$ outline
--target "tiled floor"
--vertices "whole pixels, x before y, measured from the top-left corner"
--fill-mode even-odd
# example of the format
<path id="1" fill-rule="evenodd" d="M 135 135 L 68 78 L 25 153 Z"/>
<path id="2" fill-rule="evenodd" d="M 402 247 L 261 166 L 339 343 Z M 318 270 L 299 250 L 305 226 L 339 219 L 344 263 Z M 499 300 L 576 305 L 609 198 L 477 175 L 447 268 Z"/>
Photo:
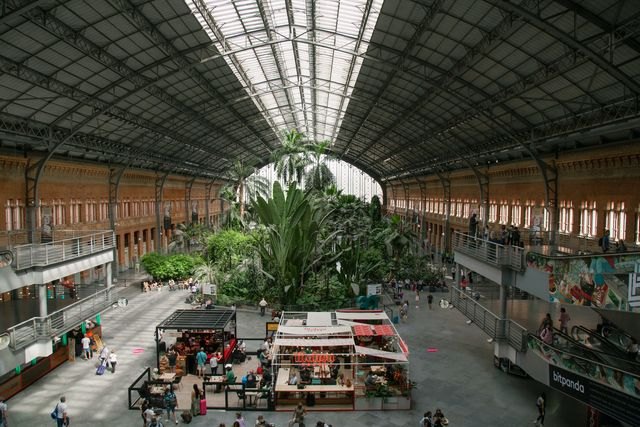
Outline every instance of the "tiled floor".
<path id="1" fill-rule="evenodd" d="M 535 396 L 542 391 L 547 391 L 548 401 L 547 426 L 571 426 L 584 425 L 586 408 L 568 397 L 564 397 L 531 380 L 507 375 L 493 366 L 493 347 L 477 327 L 468 324 L 457 310 L 426 309 L 423 302 L 421 308 L 411 307 L 408 322 L 398 325 L 399 331 L 411 350 L 411 377 L 419 384 L 413 396 L 415 402 L 413 411 L 309 413 L 306 426 L 313 426 L 320 419 L 336 427 L 389 426 L 416 426 L 424 411 L 441 408 L 449 419 L 451 427 L 472 426 L 510 427 L 530 425 L 535 416 Z M 129 306 L 104 313 L 102 317 L 106 343 L 117 350 L 119 361 L 117 372 L 96 377 L 93 363 L 84 361 L 66 363 L 8 402 L 11 426 L 39 427 L 52 425 L 49 415 L 61 394 L 66 394 L 73 427 L 134 426 L 143 424 L 139 413 L 127 410 L 127 388 L 145 367 L 155 364 L 153 333 L 155 325 L 177 308 L 186 308 L 183 291 L 143 294 L 130 289 Z M 261 337 L 264 333 L 264 320 L 256 311 L 240 309 L 238 315 L 238 336 L 243 337 Z M 217 426 L 222 421 L 232 426 L 235 414 L 210 410 L 206 416 L 198 417 L 190 424 L 194 426 Z M 279 412 L 265 412 L 266 420 L 280 426 L 286 426 L 291 414 Z M 253 425 L 259 412 L 244 413 L 249 425 Z"/>

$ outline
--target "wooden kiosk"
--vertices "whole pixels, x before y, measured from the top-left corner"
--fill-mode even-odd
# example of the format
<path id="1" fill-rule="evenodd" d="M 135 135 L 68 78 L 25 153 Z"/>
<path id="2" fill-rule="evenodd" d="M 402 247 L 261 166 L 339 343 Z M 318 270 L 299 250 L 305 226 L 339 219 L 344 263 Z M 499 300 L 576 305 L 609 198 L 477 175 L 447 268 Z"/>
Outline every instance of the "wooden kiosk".
<path id="1" fill-rule="evenodd" d="M 195 364 L 195 355 L 202 347 L 209 356 L 218 355 L 218 360 L 222 364 L 230 360 L 237 343 L 236 311 L 225 308 L 215 308 L 213 309 L 177 310 L 163 321 L 156 326 L 157 360 L 157 366 L 161 375 L 166 368 L 161 361 L 161 357 L 166 350 L 166 344 L 164 340 L 170 337 L 175 339 L 174 347 L 179 354 L 176 366 L 176 375 L 181 376 L 190 373 L 191 364 Z"/>
<path id="2" fill-rule="evenodd" d="M 273 345 L 272 355 L 273 371 L 275 375 L 274 390 L 276 410 L 290 410 L 300 401 L 304 402 L 308 410 L 331 410 L 410 409 L 410 397 L 406 386 L 407 380 L 408 352 L 402 352 L 399 338 L 395 329 L 384 312 L 355 310 L 346 312 L 283 312 Z M 369 376 L 370 370 L 375 376 Z"/>

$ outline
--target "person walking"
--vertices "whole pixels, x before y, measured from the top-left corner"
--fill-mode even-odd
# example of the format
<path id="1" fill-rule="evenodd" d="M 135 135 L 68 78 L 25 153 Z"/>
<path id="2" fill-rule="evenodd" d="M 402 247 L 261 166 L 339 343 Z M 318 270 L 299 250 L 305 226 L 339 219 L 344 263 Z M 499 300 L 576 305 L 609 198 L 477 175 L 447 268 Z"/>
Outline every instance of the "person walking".
<path id="1" fill-rule="evenodd" d="M 246 427 L 246 422 L 241 413 L 237 412 L 239 413 L 236 413 L 236 419 L 234 423 L 237 423 L 239 427 Z"/>
<path id="2" fill-rule="evenodd" d="M 568 323 L 571 319 L 569 315 L 564 307 L 563 306 L 560 310 L 560 315 L 559 319 L 560 325 L 560 331 L 565 334 L 568 334 Z"/>
<path id="3" fill-rule="evenodd" d="M 302 402 L 299 402 L 297 406 L 294 410 L 292 419 L 289 422 L 289 427 L 293 427 L 294 424 L 297 423 L 299 427 L 305 427 L 304 420 L 304 418 L 306 414 L 306 410 L 304 407 Z"/>
<path id="4" fill-rule="evenodd" d="M 210 358 L 209 362 L 211 371 L 211 375 L 217 375 L 218 365 L 218 359 L 217 357 L 218 353 L 213 353 Z"/>
<path id="5" fill-rule="evenodd" d="M 420 422 L 420 427 L 431 427 L 433 426 L 432 413 L 431 411 L 428 411 L 424 413 L 423 417 Z"/>
<path id="6" fill-rule="evenodd" d="M 546 394 L 543 392 L 537 397 L 536 402 L 536 406 L 538 410 L 538 416 L 535 421 L 532 422 L 537 426 L 541 427 L 545 424 L 544 423 L 546 404 Z"/>
<path id="7" fill-rule="evenodd" d="M 433 296 L 431 293 L 427 296 L 428 307 L 431 311 L 432 310 Z"/>
<path id="8" fill-rule="evenodd" d="M 109 355 L 109 363 L 111 367 L 111 371 L 113 375 L 114 374 L 116 369 L 117 361 L 117 356 L 115 352 L 115 350 L 112 350 Z"/>
<path id="9" fill-rule="evenodd" d="M 91 340 L 88 335 L 85 334 L 81 341 L 83 353 L 83 359 L 87 360 L 91 358 L 91 351 L 90 347 L 91 343 Z"/>
<path id="10" fill-rule="evenodd" d="M 69 425 L 69 420 L 67 412 L 68 407 L 66 403 L 66 398 L 64 395 L 60 397 L 60 400 L 56 407 L 54 411 L 56 416 L 57 427 L 63 427 Z"/>
<path id="11" fill-rule="evenodd" d="M 109 359 L 110 351 L 107 346 L 106 343 L 101 350 L 100 354 L 99 355 L 100 363 L 106 365 Z"/>
<path id="12" fill-rule="evenodd" d="M 609 250 L 610 246 L 610 231 L 607 229 L 604 230 L 604 234 L 599 240 L 599 245 L 601 248 L 603 252 L 607 252 Z"/>
<path id="13" fill-rule="evenodd" d="M 268 304 L 265 298 L 263 297 L 259 303 L 260 311 L 260 315 L 263 316 L 265 315 L 266 308 L 268 305 Z"/>
<path id="14" fill-rule="evenodd" d="M 202 393 L 199 389 L 197 384 L 193 384 L 193 389 L 191 393 L 191 415 L 195 417 L 196 416 L 200 415 L 200 402 L 202 394 Z"/>
<path id="15" fill-rule="evenodd" d="M 416 289 L 415 297 L 416 309 L 419 309 L 420 296 L 420 292 L 417 290 Z"/>
<path id="16" fill-rule="evenodd" d="M 144 399 L 142 402 L 141 407 L 141 415 L 143 422 L 143 427 L 147 427 L 151 422 L 152 418 L 156 415 L 155 414 L 148 400 Z"/>
<path id="17" fill-rule="evenodd" d="M 8 425 L 8 407 L 6 403 L 4 398 L 0 395 L 0 427 L 7 427 Z"/>
<path id="18" fill-rule="evenodd" d="M 172 415 L 176 425 L 178 422 L 176 415 L 176 409 L 178 405 L 177 402 L 177 398 L 175 394 L 171 388 L 167 388 L 163 398 L 167 415 L 167 419 L 170 421 Z"/>
<path id="19" fill-rule="evenodd" d="M 205 364 L 207 360 L 207 355 L 204 350 L 204 348 L 200 348 L 200 351 L 196 354 L 197 368 L 197 373 L 198 377 L 203 378 L 204 376 L 205 368 Z"/>
<path id="20" fill-rule="evenodd" d="M 473 213 L 470 218 L 469 221 L 469 234 L 472 244 L 477 235 L 477 228 L 478 224 L 477 215 L 476 213 Z"/>

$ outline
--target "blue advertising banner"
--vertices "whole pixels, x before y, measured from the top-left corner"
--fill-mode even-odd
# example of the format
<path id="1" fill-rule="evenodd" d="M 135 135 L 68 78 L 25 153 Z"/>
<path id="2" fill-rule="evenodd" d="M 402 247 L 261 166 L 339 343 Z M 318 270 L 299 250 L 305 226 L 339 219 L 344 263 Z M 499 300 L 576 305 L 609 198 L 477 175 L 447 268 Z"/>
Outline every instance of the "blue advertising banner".
<path id="1" fill-rule="evenodd" d="M 640 426 L 640 398 L 635 397 L 576 374 L 553 365 L 549 365 L 549 383 L 552 388 L 560 391 L 608 415 L 617 420 L 636 426 Z"/>

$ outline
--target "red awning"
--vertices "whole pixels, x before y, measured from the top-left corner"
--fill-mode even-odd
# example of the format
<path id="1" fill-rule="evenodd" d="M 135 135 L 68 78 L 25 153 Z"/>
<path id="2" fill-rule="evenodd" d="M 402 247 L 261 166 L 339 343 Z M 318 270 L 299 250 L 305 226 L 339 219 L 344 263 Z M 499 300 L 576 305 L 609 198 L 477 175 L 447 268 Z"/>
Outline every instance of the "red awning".
<path id="1" fill-rule="evenodd" d="M 396 335 L 394 329 L 389 325 L 375 325 L 374 327 L 375 335 L 380 336 L 392 336 Z"/>
<path id="2" fill-rule="evenodd" d="M 354 335 L 359 336 L 370 336 L 374 335 L 371 325 L 357 325 L 353 326 L 353 331 Z"/>

